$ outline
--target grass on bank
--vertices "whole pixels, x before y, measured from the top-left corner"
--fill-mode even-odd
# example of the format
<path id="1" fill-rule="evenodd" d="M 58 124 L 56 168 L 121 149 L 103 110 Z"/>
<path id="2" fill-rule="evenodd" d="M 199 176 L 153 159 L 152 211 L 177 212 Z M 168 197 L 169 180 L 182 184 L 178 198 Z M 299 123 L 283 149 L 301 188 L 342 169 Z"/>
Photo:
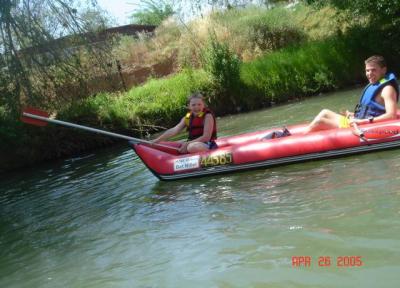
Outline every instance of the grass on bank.
<path id="1" fill-rule="evenodd" d="M 186 103 L 187 95 L 192 91 L 206 91 L 210 85 L 210 76 L 202 70 L 186 70 L 168 78 L 150 80 L 145 85 L 134 88 L 125 93 L 112 94 L 108 93 L 102 93 L 72 104 L 66 109 L 61 111 L 58 116 L 73 121 L 78 121 L 82 122 L 82 118 L 86 119 L 85 121 L 94 125 L 99 125 L 108 129 L 120 131 L 129 131 L 133 134 L 142 134 L 151 131 L 165 129 L 181 117 L 186 110 Z"/>
<path id="2" fill-rule="evenodd" d="M 346 45 L 346 42 L 342 39 L 337 37 L 327 41 L 308 43 L 302 46 L 287 48 L 256 60 L 253 62 L 243 64 L 241 71 L 241 78 L 245 86 L 251 92 L 253 96 L 258 96 L 258 100 L 267 106 L 271 103 L 280 103 L 343 87 L 359 80 L 363 72 L 358 68 L 362 66 L 362 59 L 358 59 Z"/>

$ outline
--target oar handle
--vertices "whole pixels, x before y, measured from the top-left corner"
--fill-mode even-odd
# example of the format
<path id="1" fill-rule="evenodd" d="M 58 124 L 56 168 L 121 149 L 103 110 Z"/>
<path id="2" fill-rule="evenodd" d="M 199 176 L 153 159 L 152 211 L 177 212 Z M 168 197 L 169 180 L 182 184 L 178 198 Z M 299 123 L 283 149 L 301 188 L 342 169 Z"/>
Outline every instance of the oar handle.
<path id="1" fill-rule="evenodd" d="M 43 121 L 47 122 L 61 125 L 65 126 L 84 130 L 113 137 L 131 141 L 138 143 L 145 143 L 151 145 L 162 147 L 170 149 L 179 151 L 179 149 L 178 148 L 152 142 L 150 141 L 145 140 L 124 135 L 106 131 L 94 128 L 81 125 L 72 123 L 49 118 L 29 113 L 25 112 L 23 112 L 23 116 Z"/>
<path id="2" fill-rule="evenodd" d="M 355 135 L 359 136 L 361 139 L 367 142 L 369 141 L 365 138 L 364 132 L 360 129 L 359 129 L 358 125 L 354 122 L 350 125 L 352 125 L 354 129 L 353 131 L 355 132 Z"/>

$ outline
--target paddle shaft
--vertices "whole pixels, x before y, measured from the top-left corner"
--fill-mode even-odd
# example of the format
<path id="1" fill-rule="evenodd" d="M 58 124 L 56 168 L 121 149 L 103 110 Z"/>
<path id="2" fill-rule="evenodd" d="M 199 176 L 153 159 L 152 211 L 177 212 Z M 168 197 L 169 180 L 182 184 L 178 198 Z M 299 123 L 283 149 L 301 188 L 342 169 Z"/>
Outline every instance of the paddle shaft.
<path id="1" fill-rule="evenodd" d="M 57 124 L 65 126 L 84 130 L 109 136 L 122 139 L 128 140 L 139 143 L 144 143 L 148 144 L 167 148 L 175 150 L 180 150 L 177 148 L 161 144 L 154 143 L 150 141 L 145 140 L 124 135 L 106 131 L 81 125 L 76 124 L 68 122 L 52 119 L 29 113 L 23 112 L 23 116 L 43 121 L 55 124 Z"/>
<path id="2" fill-rule="evenodd" d="M 368 142 L 368 139 L 366 139 L 364 134 L 363 132 L 354 121 L 352 124 L 352 125 L 354 129 L 355 130 L 353 130 L 358 137 L 360 137 L 360 139 L 364 140 L 362 141 Z"/>

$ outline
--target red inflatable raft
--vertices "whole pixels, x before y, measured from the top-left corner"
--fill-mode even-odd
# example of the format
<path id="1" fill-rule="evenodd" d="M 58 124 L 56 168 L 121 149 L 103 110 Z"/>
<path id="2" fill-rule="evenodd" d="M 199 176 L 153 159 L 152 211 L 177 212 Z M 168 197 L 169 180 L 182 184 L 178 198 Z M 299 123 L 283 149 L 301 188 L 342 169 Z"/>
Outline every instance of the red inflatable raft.
<path id="1" fill-rule="evenodd" d="M 166 147 L 158 147 L 147 144 L 130 142 L 131 146 L 151 172 L 161 180 L 170 180 L 232 172 L 297 162 L 379 150 L 393 148 L 400 146 L 400 119 L 376 123 L 360 126 L 357 132 L 353 128 L 343 129 L 334 129 L 315 132 L 303 135 L 305 125 L 299 125 L 288 127 L 292 135 L 284 137 L 266 140 L 262 138 L 277 129 L 272 129 L 233 136 L 220 138 L 216 141 L 218 145 L 218 149 L 195 154 L 186 154 L 180 155 L 174 150 L 170 150 Z M 163 144 L 177 147 L 177 143 L 165 142 Z"/>

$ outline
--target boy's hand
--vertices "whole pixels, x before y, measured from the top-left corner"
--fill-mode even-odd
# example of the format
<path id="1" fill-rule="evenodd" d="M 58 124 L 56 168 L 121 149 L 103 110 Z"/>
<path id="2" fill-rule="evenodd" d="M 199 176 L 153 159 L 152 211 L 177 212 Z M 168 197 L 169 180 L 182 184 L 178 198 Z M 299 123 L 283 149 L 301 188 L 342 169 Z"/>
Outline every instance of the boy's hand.
<path id="1" fill-rule="evenodd" d="M 187 142 L 183 142 L 179 149 L 179 153 L 184 154 L 188 153 L 187 148 L 187 147 L 189 143 Z"/>
<path id="2" fill-rule="evenodd" d="M 347 110 L 346 109 L 345 116 L 348 118 L 353 118 L 354 117 L 354 113 Z"/>

